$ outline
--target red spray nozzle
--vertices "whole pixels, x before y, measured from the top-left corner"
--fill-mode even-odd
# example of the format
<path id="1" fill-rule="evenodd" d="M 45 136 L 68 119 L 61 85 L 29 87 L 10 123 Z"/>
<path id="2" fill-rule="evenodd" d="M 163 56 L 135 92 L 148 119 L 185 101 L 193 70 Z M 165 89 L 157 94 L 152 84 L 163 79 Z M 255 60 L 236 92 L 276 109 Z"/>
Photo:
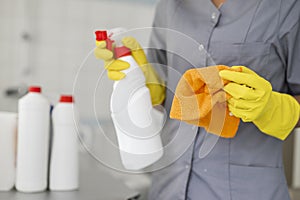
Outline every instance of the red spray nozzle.
<path id="1" fill-rule="evenodd" d="M 97 30 L 96 32 L 95 30 L 96 41 L 106 41 L 106 45 L 107 49 L 112 51 L 112 45 L 114 41 L 110 39 L 107 35 L 107 31 L 105 30 Z"/>
<path id="2" fill-rule="evenodd" d="M 99 41 L 107 40 L 108 39 L 107 32 L 108 31 L 102 30 L 97 30 L 99 31 L 95 31 L 96 40 Z"/>

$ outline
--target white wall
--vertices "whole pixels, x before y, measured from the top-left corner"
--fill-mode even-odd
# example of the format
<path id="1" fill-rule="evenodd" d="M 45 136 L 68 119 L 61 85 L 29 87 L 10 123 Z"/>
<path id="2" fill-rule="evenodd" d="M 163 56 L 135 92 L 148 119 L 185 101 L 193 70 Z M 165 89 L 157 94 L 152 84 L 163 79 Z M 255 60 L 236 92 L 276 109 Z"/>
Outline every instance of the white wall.
<path id="1" fill-rule="evenodd" d="M 151 26 L 154 10 L 154 4 L 152 0 L 145 4 L 146 0 L 142 1 L 84 0 L 0 0 L 0 7 L 0 106 L 0 110 L 16 110 L 17 100 L 4 98 L 3 92 L 7 87 L 17 85 L 24 83 L 27 85 L 35 84 L 42 85 L 43 89 L 52 102 L 57 101 L 59 93 L 72 93 L 74 79 L 81 63 L 86 56 L 94 47 L 94 38 L 93 31 L 99 28 L 103 29 L 123 26 L 129 28 Z M 98 77 L 97 75 L 102 67 L 102 62 L 96 62 L 99 67 L 95 67 L 95 63 L 92 57 L 87 61 L 93 63 L 91 67 L 85 66 L 81 71 L 80 88 L 76 94 L 81 106 L 87 104 L 91 104 L 90 95 L 91 93 L 87 91 L 95 88 L 95 83 Z M 111 81 L 105 79 L 103 83 L 107 85 L 102 92 L 102 97 L 107 99 L 111 89 Z M 108 115 L 108 105 L 99 104 L 98 106 L 100 118 Z M 30 41 L 23 41 L 21 35 L 25 32 L 29 33 L 31 38 Z M 94 114 L 88 111 L 82 115 L 87 116 Z M 80 111 L 85 111 L 81 107 Z"/>

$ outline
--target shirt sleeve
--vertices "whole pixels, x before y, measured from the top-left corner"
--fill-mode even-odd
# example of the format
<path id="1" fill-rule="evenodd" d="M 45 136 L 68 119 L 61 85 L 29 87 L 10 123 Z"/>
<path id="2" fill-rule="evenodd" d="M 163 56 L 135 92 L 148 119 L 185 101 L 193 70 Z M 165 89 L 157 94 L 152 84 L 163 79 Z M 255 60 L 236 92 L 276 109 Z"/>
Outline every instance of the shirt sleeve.
<path id="1" fill-rule="evenodd" d="M 286 61 L 286 80 L 288 85 L 289 91 L 290 94 L 295 95 L 300 95 L 300 29 L 299 20 L 292 28 L 292 29 L 285 34 L 282 38 L 282 44 L 284 45 Z"/>
<path id="2" fill-rule="evenodd" d="M 280 18 L 278 26 L 278 38 L 280 43 L 280 47 L 282 55 L 282 60 L 284 61 L 285 69 L 285 77 L 288 88 L 288 93 L 292 95 L 300 95 L 300 1 L 290 0 L 286 0 L 282 5 L 280 11 Z"/>

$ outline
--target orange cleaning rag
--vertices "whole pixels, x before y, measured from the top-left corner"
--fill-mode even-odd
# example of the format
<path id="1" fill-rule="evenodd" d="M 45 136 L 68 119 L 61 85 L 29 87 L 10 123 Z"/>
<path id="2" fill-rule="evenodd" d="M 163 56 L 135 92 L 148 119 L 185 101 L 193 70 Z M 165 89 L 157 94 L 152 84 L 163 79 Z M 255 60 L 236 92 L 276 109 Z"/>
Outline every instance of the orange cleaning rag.
<path id="1" fill-rule="evenodd" d="M 221 89 L 230 81 L 222 80 L 219 74 L 219 70 L 227 70 L 240 71 L 243 69 L 231 69 L 230 67 L 222 65 L 217 65 L 204 68 L 191 69 L 185 72 L 177 85 L 170 113 L 170 118 L 180 120 L 195 125 L 200 126 L 205 128 L 207 132 L 215 134 L 225 138 L 233 138 L 237 132 L 240 119 L 229 115 L 229 111 L 227 106 L 226 101 L 230 97 Z"/>

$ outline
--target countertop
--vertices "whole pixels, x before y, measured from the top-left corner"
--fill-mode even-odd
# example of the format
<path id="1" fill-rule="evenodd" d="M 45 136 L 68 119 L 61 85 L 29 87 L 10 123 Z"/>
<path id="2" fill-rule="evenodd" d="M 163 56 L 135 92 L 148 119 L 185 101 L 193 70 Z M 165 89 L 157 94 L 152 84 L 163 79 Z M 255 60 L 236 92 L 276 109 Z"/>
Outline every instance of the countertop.
<path id="1" fill-rule="evenodd" d="M 89 154 L 85 153 L 80 153 L 80 189 L 76 191 L 62 192 L 51 192 L 49 191 L 38 193 L 29 194 L 18 192 L 14 190 L 7 192 L 0 192 L 0 200 L 130 200 L 139 199 L 140 194 L 138 192 L 128 188 L 124 183 L 111 174 L 110 174 L 108 169 L 92 158 Z M 294 200 L 300 200 L 300 189 L 290 189 L 291 199 Z"/>
<path id="2" fill-rule="evenodd" d="M 106 168 L 95 160 L 87 153 L 82 153 L 84 154 L 80 154 L 80 189 L 76 191 L 62 192 L 49 192 L 49 191 L 38 193 L 29 194 L 18 192 L 14 190 L 7 192 L 0 192 L 0 200 L 129 200 L 138 199 L 140 195 L 138 192 L 128 188 L 125 184 L 110 174 Z"/>

